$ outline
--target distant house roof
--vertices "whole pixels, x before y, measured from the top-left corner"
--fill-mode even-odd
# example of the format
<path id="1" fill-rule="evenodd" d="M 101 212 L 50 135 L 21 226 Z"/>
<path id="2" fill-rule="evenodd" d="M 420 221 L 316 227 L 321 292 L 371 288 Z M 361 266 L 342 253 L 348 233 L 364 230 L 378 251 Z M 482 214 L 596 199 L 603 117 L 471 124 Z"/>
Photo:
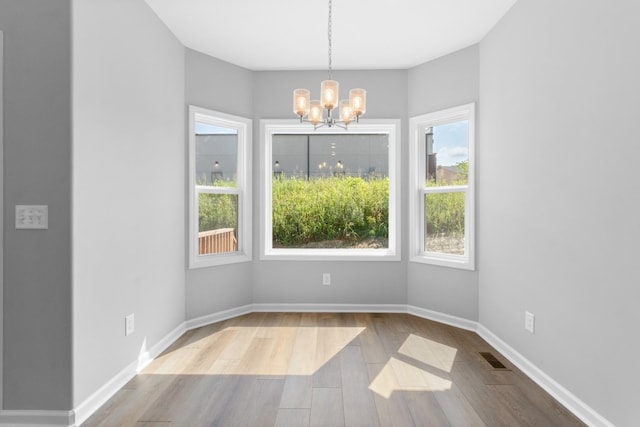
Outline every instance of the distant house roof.
<path id="1" fill-rule="evenodd" d="M 452 183 L 459 179 L 459 175 L 463 172 L 458 166 L 444 166 L 438 165 L 436 172 L 436 181 L 443 181 L 448 183 Z"/>

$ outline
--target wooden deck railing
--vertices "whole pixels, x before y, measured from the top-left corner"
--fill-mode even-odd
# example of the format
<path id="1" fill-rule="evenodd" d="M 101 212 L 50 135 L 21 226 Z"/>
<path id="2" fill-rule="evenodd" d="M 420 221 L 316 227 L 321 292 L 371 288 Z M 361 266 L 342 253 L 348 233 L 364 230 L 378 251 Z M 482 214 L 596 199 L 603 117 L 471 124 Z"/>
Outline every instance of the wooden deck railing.
<path id="1" fill-rule="evenodd" d="M 198 234 L 199 255 L 222 253 L 233 252 L 237 251 L 237 242 L 233 228 L 224 228 L 202 232 Z"/>

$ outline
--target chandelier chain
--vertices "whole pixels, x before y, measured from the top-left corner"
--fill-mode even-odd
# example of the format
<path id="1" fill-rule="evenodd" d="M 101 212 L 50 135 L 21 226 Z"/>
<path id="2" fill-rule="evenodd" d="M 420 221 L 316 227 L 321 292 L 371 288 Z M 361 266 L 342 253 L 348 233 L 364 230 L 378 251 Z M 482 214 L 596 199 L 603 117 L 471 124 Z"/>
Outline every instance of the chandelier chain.
<path id="1" fill-rule="evenodd" d="M 346 129 L 349 124 L 353 122 L 358 123 L 360 118 L 366 111 L 366 90 L 359 88 L 349 90 L 349 99 L 339 99 L 338 82 L 333 80 L 332 73 L 333 69 L 332 60 L 332 0 L 328 0 L 328 24 L 327 29 L 328 51 L 328 80 L 321 81 L 321 95 L 319 100 L 311 100 L 309 89 L 299 88 L 294 90 L 293 111 L 299 117 L 300 123 L 312 123 L 315 129 L 325 126 L 329 128 L 334 126 Z M 340 118 L 333 117 L 331 112 L 336 108 Z"/>
<path id="2" fill-rule="evenodd" d="M 328 64 L 329 80 L 332 80 L 332 0 L 329 0 L 328 5 Z"/>

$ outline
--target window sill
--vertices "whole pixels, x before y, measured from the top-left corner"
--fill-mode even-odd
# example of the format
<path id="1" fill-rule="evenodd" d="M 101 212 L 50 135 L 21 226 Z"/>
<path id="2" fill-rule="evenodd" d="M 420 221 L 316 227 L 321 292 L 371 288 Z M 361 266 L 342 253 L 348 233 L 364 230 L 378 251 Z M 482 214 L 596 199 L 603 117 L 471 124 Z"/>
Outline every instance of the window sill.
<path id="1" fill-rule="evenodd" d="M 242 253 L 235 253 L 231 254 L 217 254 L 211 255 L 199 256 L 189 264 L 189 269 L 205 268 L 223 265 L 239 263 L 252 261 L 252 257 L 246 254 Z"/>
<path id="2" fill-rule="evenodd" d="M 394 251 L 389 249 L 271 249 L 260 255 L 262 260 L 275 260 L 292 261 L 296 260 L 313 261 L 400 261 L 402 257 Z"/>
<path id="3" fill-rule="evenodd" d="M 466 270 L 475 271 L 474 263 L 470 261 L 468 257 L 464 256 L 437 254 L 425 254 L 423 255 L 418 255 L 411 257 L 410 262 L 413 262 L 454 268 Z"/>

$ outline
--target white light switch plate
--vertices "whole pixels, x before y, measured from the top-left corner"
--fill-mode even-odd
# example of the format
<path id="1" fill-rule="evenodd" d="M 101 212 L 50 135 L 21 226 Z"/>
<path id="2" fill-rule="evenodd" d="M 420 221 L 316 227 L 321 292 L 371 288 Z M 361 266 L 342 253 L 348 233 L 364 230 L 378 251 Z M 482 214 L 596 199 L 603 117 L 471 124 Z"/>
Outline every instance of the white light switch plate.
<path id="1" fill-rule="evenodd" d="M 525 329 L 531 333 L 535 333 L 535 315 L 527 311 L 525 313 Z"/>
<path id="2" fill-rule="evenodd" d="M 16 229 L 48 229 L 48 205 L 16 205 L 15 219 L 16 223 Z"/>
<path id="3" fill-rule="evenodd" d="M 127 336 L 133 334 L 135 330 L 135 318 L 133 313 L 125 317 L 125 336 Z"/>

